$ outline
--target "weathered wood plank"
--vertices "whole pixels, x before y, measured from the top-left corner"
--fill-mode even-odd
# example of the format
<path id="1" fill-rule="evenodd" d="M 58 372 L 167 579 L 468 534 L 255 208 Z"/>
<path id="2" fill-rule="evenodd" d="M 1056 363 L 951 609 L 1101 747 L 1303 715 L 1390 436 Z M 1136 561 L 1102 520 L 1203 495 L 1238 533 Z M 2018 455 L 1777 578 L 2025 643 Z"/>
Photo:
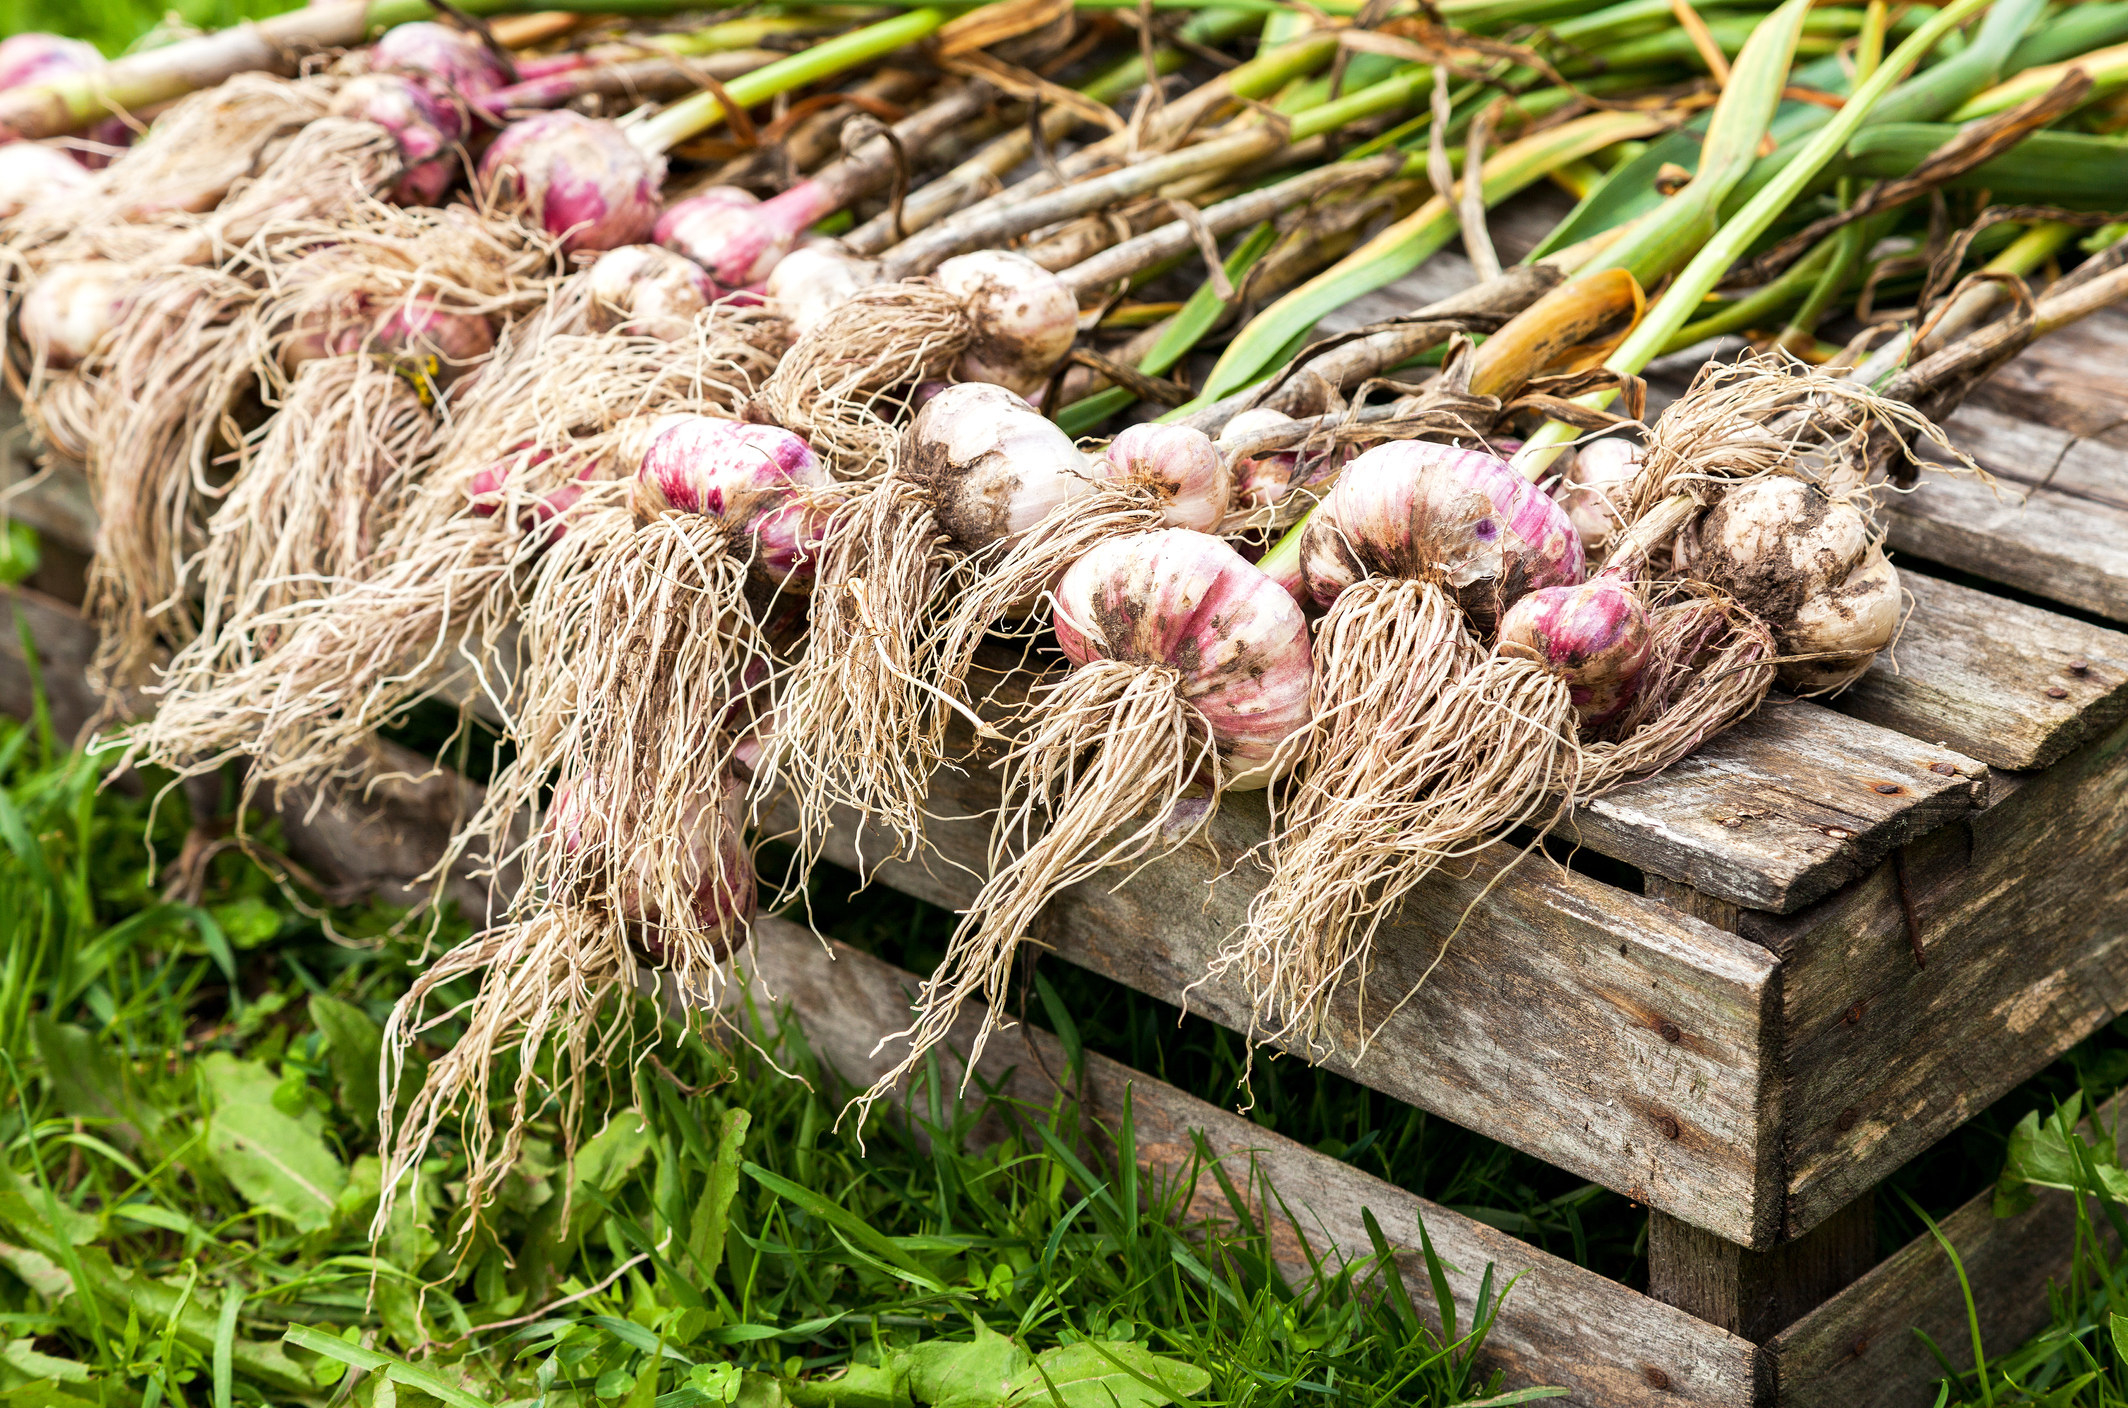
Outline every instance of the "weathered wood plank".
<path id="1" fill-rule="evenodd" d="M 1603 853 L 1750 909 L 1792 911 L 1867 873 L 1892 848 L 1969 813 L 1987 799 L 1987 768 L 1972 757 L 1853 719 L 1811 702 L 1776 696 L 1745 721 L 1654 778 L 1620 788 L 1578 810 L 1562 830 Z"/>
<path id="2" fill-rule="evenodd" d="M 1358 1261 L 1372 1254 L 1360 1212 L 1370 1209 L 1399 1251 L 1400 1271 L 1410 1289 L 1428 1285 L 1424 1264 L 1414 1252 L 1420 1218 L 1443 1261 L 1466 1325 L 1479 1280 L 1491 1266 L 1496 1286 L 1518 1277 L 1488 1341 L 1489 1355 L 1514 1385 L 1549 1384 L 1573 1390 L 1563 1402 L 1602 1408 L 1663 1408 L 1679 1404 L 1750 1405 L 1757 1351 L 1735 1336 L 1380 1180 L 1097 1054 L 1087 1056 L 1076 1093 L 1095 1120 L 1116 1129 L 1129 1092 L 1139 1160 L 1159 1177 L 1176 1178 L 1187 1172 L 1200 1139 L 1238 1187 L 1250 1187 L 1252 1169 L 1278 1193 L 1319 1255 Z M 873 1052 L 878 1039 L 905 1027 L 916 977 L 838 943 L 828 944 L 792 924 L 772 919 L 759 923 L 750 959 L 757 1003 L 788 1003 L 800 1019 L 810 1045 L 852 1082 L 867 1083 L 886 1070 L 898 1051 Z M 987 1049 L 980 1074 L 1017 1098 L 1047 1105 L 1067 1067 L 1063 1049 L 1049 1033 L 1023 1026 Z M 1283 1271 L 1297 1278 L 1305 1265 L 1293 1222 L 1259 1204 L 1274 1232 Z M 1191 1215 L 1216 1218 L 1228 1209 L 1215 1181 L 1207 1173 L 1196 1185 Z M 1424 1291 L 1413 1298 L 1421 1313 L 1439 1324 Z"/>
<path id="3" fill-rule="evenodd" d="M 1870 1268 L 1875 1258 L 1874 1196 L 1865 1194 L 1800 1238 L 1761 1252 L 1743 1247 L 1659 1212 L 1650 1213 L 1648 1246 L 1649 1296 L 1760 1345 L 1850 1284 Z"/>
<path id="4" fill-rule="evenodd" d="M 2128 510 L 2038 487 L 2022 498 L 2007 484 L 1996 491 L 1971 479 L 1928 473 L 1914 491 L 1890 503 L 1886 515 L 1891 549 L 1944 564 L 2115 620 L 2128 620 Z"/>
<path id="5" fill-rule="evenodd" d="M 1862 1279 L 1776 1337 L 1768 1348 L 1784 1408 L 1927 1408 L 1936 1401 L 1933 1382 L 1943 1370 L 1915 1331 L 1924 1332 L 1960 1370 L 1973 1365 L 1964 1291 L 1950 1261 L 1932 1237 L 1924 1234 L 1879 1264 Z M 2009 1219 L 1995 1218 L 1992 1190 L 1976 1197 L 1938 1224 L 1965 1265 L 1985 1350 L 1991 1359 L 2022 1344 L 2049 1323 L 2048 1282 L 2064 1279 L 2073 1259 L 2076 1220 L 2072 1197 L 2059 1191 L 2042 1193 L 2033 1207 Z M 2128 1103 L 2118 1096 L 2099 1112 L 2104 1125 L 2128 1133 Z"/>
<path id="6" fill-rule="evenodd" d="M 1781 920 L 1747 914 L 1744 929 L 1781 957 L 1787 1068 L 1785 1147 L 1789 1173 L 1787 1235 L 1800 1235 L 2128 1006 L 2128 724 L 2121 724 L 2044 771 L 2027 777 L 2003 802 L 1904 850 L 1904 879 L 1927 966 L 1914 960 L 1896 864 L 1804 913 Z"/>
<path id="7" fill-rule="evenodd" d="M 1940 742 L 1994 767 L 2024 770 L 2045 767 L 2128 716 L 2128 635 L 1910 571 L 1901 577 L 1914 607 L 1893 655 L 1881 656 L 1868 673 L 1833 702 L 1840 711 L 1917 738 Z"/>
<path id="8" fill-rule="evenodd" d="M 1364 1002 L 1348 992 L 1332 1016 L 1327 1049 L 1312 1053 L 1333 1069 L 1744 1243 L 1772 1241 L 1779 1221 L 1769 1088 L 1777 968 L 1764 948 L 1588 878 L 1529 857 L 1487 894 L 1509 852 L 1499 847 L 1463 877 L 1441 876 L 1420 889 L 1378 941 L 1379 962 Z M 1205 979 L 1222 939 L 1240 925 L 1262 874 L 1243 857 L 1266 833 L 1261 797 L 1231 798 L 1202 838 L 1111 890 L 1121 874 L 1075 888 L 1054 904 L 1042 940 L 1063 958 L 1240 1030 L 1249 1027 L 1249 1008 L 1238 981 Z M 996 788 L 987 775 L 945 775 L 933 799 L 932 839 L 942 859 L 880 867 L 886 883 L 951 908 L 969 901 L 981 865 Z M 860 832 L 844 824 L 830 837 L 829 858 L 855 866 Z M 1482 894 L 1482 911 L 1448 939 Z"/>
<path id="9" fill-rule="evenodd" d="M 2039 340 L 1998 371 L 1975 391 L 1969 403 L 2059 428 L 2077 436 L 2100 438 L 2128 446 L 2128 313 L 2116 308 L 2102 311 Z"/>

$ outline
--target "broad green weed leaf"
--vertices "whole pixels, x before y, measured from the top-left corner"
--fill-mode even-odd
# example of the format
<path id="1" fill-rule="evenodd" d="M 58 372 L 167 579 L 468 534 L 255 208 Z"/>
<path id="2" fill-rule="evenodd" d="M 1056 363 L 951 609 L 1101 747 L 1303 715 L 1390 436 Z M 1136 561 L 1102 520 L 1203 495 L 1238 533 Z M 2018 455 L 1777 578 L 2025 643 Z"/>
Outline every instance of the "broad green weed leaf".
<path id="1" fill-rule="evenodd" d="M 1005 1401 L 1017 1376 L 1032 1364 L 1032 1358 L 1014 1340 L 990 1330 L 978 1319 L 972 1341 L 932 1340 L 906 1350 L 910 1389 L 916 1401 L 937 1408 L 993 1408 Z"/>
<path id="2" fill-rule="evenodd" d="M 230 902 L 209 907 L 208 911 L 230 945 L 238 950 L 255 948 L 273 939 L 278 934 L 282 920 L 280 913 L 258 896 L 246 896 Z"/>
<path id="3" fill-rule="evenodd" d="M 713 1277 L 722 1260 L 729 1223 L 729 1209 L 739 1187 L 744 1142 L 752 1120 L 748 1110 L 733 1108 L 722 1113 L 717 1125 L 717 1143 L 705 1189 L 691 1216 L 687 1245 L 699 1274 L 706 1278 Z"/>
<path id="4" fill-rule="evenodd" d="M 40 1012 L 31 1018 L 31 1033 L 59 1107 L 68 1115 L 100 1122 L 102 1136 L 129 1152 L 156 1138 L 165 1115 L 137 1094 L 114 1045 L 80 1027 L 53 1021 Z"/>
<path id="5" fill-rule="evenodd" d="M 348 1171 L 316 1131 L 316 1116 L 294 1117 L 273 1105 L 274 1077 L 261 1064 L 239 1061 L 225 1053 L 211 1053 L 201 1064 L 217 1103 L 207 1125 L 206 1145 L 212 1161 L 254 1208 L 280 1216 L 307 1233 L 331 1226 L 349 1180 Z"/>
<path id="6" fill-rule="evenodd" d="M 1212 1375 L 1193 1364 L 1160 1355 L 1134 1342 L 1083 1341 L 1047 1350 L 1011 1381 L 1005 1402 L 1012 1408 L 1062 1404 L 1062 1408 L 1156 1408 L 1192 1397 L 1209 1386 Z"/>
<path id="7" fill-rule="evenodd" d="M 840 1376 L 833 1379 L 796 1381 L 786 1385 L 786 1393 L 795 1408 L 907 1408 L 911 1401 L 908 1364 L 897 1355 L 888 1366 L 852 1365 Z"/>

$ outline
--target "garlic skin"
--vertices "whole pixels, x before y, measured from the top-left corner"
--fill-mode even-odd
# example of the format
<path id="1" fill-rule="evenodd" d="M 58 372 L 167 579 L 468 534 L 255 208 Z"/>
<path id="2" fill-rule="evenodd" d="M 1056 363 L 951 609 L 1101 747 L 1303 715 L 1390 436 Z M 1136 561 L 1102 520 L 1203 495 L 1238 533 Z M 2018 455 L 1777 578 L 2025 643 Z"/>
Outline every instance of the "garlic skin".
<path id="1" fill-rule="evenodd" d="M 1069 353 L 1077 332 L 1077 300 L 1061 279 L 1024 256 L 1000 250 L 985 250 L 957 256 L 940 263 L 934 277 L 966 309 L 974 329 L 974 337 L 957 370 L 961 379 L 994 383 L 1028 398 L 1040 391 L 1057 363 Z"/>
<path id="2" fill-rule="evenodd" d="M 334 97 L 329 112 L 370 122 L 390 133 L 401 155 L 404 169 L 390 192 L 392 200 L 405 205 L 439 205 L 456 182 L 461 169 L 457 145 L 467 134 L 464 113 L 410 76 L 397 73 L 369 73 L 349 80 Z"/>
<path id="3" fill-rule="evenodd" d="M 1095 492 L 1085 457 L 1058 426 L 1004 386 L 981 382 L 951 384 L 924 404 L 903 434 L 898 472 L 921 488 L 941 529 L 967 552 L 1015 538 L 1040 523 L 1054 508 Z"/>
<path id="4" fill-rule="evenodd" d="M 794 334 L 801 337 L 811 331 L 833 310 L 861 289 L 879 282 L 879 263 L 853 254 L 835 239 L 812 239 L 785 254 L 768 276 L 764 292 L 790 323 Z"/>
<path id="5" fill-rule="evenodd" d="M 1501 619 L 1497 648 L 1502 655 L 1532 660 L 1549 668 L 1567 681 L 1572 702 L 1583 727 L 1598 727 L 1623 711 L 1633 701 L 1652 646 L 1647 614 L 1638 593 L 1616 576 L 1600 575 L 1586 583 L 1537 589 L 1517 600 Z"/>
<path id="6" fill-rule="evenodd" d="M 476 185 L 483 196 L 504 207 L 521 210 L 529 222 L 560 238 L 564 252 L 601 251 L 646 241 L 657 221 L 666 159 L 638 150 L 617 125 L 565 110 L 538 114 L 507 126 L 481 156 Z"/>
<path id="7" fill-rule="evenodd" d="M 21 300 L 18 315 L 19 329 L 32 354 L 52 368 L 72 368 L 88 358 L 121 320 L 134 288 L 134 280 L 122 264 L 104 260 L 80 260 L 57 265 L 44 271 Z"/>
<path id="8" fill-rule="evenodd" d="M 1617 532 L 1622 523 L 1630 487 L 1645 461 L 1645 448 L 1622 436 L 1605 436 L 1577 447 L 1569 458 L 1560 483 L 1552 490 L 1590 552 L 1600 551 Z"/>
<path id="9" fill-rule="evenodd" d="M 63 149 L 37 143 L 16 141 L 0 145 L 0 219 L 11 218 L 30 206 L 51 196 L 88 187 L 94 179 L 89 169 Z"/>
<path id="10" fill-rule="evenodd" d="M 1204 717 L 1227 773 L 1226 790 L 1258 790 L 1273 781 L 1288 760 L 1281 745 L 1309 723 L 1313 671 L 1309 624 L 1291 596 L 1221 539 L 1186 529 L 1166 529 L 1112 538 L 1095 547 L 1065 572 L 1057 587 L 1054 626 L 1060 647 L 1075 664 L 1112 660 L 1176 670 L 1182 694 Z"/>
<path id="11" fill-rule="evenodd" d="M 1897 571 L 1880 549 L 1875 547 L 1843 582 L 1806 599 L 1796 610 L 1794 620 L 1779 637 L 1783 652 L 1798 655 L 1828 653 L 1828 658 L 1792 661 L 1779 668 L 1780 682 L 1799 694 L 1829 693 L 1846 687 L 1866 672 L 1878 653 L 1892 643 L 1904 611 L 1904 597 Z"/>
<path id="12" fill-rule="evenodd" d="M 1353 460 L 1301 530 L 1300 559 L 1303 590 L 1314 607 L 1327 610 L 1347 586 L 1374 575 L 1442 582 L 1482 634 L 1489 634 L 1507 607 L 1531 590 L 1579 583 L 1585 575 L 1584 548 L 1562 509 L 1509 465 L 1489 455 L 1424 440 L 1380 445 Z"/>
<path id="13" fill-rule="evenodd" d="M 1232 476 L 1216 445 L 1205 432 L 1187 426 L 1146 423 L 1129 427 L 1116 435 L 1092 468 L 1098 477 L 1149 489 L 1163 503 L 1162 525 L 1210 533 L 1216 530 L 1229 511 L 1233 487 Z"/>
<path id="14" fill-rule="evenodd" d="M 367 52 L 370 73 L 406 73 L 444 95 L 468 99 L 482 98 L 513 81 L 500 60 L 478 37 L 433 21 L 419 21 L 396 25 L 379 37 Z"/>
<path id="15" fill-rule="evenodd" d="M 1702 579 L 1726 590 L 1773 628 L 1782 656 L 1831 654 L 1831 658 L 1795 661 L 1779 667 L 1780 682 L 1800 692 L 1829 693 L 1858 679 L 1896 631 L 1902 600 L 1897 577 L 1864 513 L 1845 501 L 1829 499 L 1809 483 L 1787 475 L 1738 483 L 1711 507 L 1683 544 L 1683 566 Z"/>
<path id="16" fill-rule="evenodd" d="M 620 332 L 678 342 L 691 335 L 697 316 L 716 299 L 715 286 L 707 274 L 685 257 L 651 244 L 633 244 L 605 252 L 593 264 L 586 276 L 589 299 L 584 322 L 596 333 Z"/>
<path id="17" fill-rule="evenodd" d="M 698 415 L 667 415 L 655 422 L 638 463 L 637 479 L 674 511 L 715 517 L 752 542 L 738 550 L 749 553 L 753 572 L 778 586 L 808 586 L 822 522 L 801 491 L 826 487 L 830 478 L 807 442 L 785 429 Z"/>

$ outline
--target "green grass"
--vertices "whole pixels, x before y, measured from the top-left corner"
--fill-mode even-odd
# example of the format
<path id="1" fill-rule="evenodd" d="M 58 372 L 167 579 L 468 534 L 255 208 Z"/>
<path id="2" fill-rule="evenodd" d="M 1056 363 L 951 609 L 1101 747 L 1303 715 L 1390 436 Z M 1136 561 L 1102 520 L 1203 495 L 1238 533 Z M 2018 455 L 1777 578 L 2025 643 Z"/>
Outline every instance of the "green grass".
<path id="1" fill-rule="evenodd" d="M 875 1121 L 864 1152 L 834 1121 L 848 1092 L 810 1056 L 798 1027 L 759 1017 L 760 1052 L 718 1050 L 668 1028 L 652 1061 L 613 1072 L 602 1097 L 618 1112 L 567 1166 L 548 1126 L 538 1126 L 493 1223 L 462 1249 L 447 1243 L 458 1152 L 446 1142 L 379 1243 L 367 1235 L 379 1194 L 374 1122 L 380 1021 L 406 983 L 418 945 L 376 907 L 307 914 L 237 851 L 212 856 L 192 897 L 167 898 L 149 883 L 148 803 L 98 786 L 94 766 L 55 748 L 48 729 L 0 719 L 0 1404 L 446 1403 L 848 1405 L 951 1403 L 1149 1404 L 1175 1398 L 1237 1404 L 1460 1404 L 1498 1391 L 1474 1366 L 1486 1322 L 1444 1346 L 1393 1299 L 1367 1294 L 1372 1265 L 1326 1265 L 1298 1286 L 1280 1280 L 1237 1192 L 1225 1225 L 1185 1220 L 1196 1175 L 1141 1188 L 1126 1145 L 1113 1168 L 1089 1161 L 1075 1109 L 927 1102 L 915 1127 Z M 186 840 L 181 800 L 154 816 L 153 843 L 167 861 Z M 1009 1385 L 957 1399 L 955 1385 Z"/>

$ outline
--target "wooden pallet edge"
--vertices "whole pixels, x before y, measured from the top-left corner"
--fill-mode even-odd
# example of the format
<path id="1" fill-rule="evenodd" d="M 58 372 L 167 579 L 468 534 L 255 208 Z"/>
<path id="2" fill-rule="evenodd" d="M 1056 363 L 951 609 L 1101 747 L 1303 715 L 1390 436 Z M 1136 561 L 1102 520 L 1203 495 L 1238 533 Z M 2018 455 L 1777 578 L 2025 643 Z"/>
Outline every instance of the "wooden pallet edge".
<path id="1" fill-rule="evenodd" d="M 1788 921 L 1750 923 L 1782 957 L 1787 1112 L 1780 1138 L 1789 1167 L 1787 1232 L 1794 1237 L 1857 1197 L 2128 1006 L 2128 723 L 2116 723 L 2111 732 L 2023 783 L 1998 805 L 1916 843 L 1861 884 Z M 1926 964 L 1916 964 L 1906 913 L 1909 902 Z"/>
<path id="2" fill-rule="evenodd" d="M 1095 1120 L 1115 1130 L 1129 1097 L 1139 1163 L 1159 1177 L 1177 1178 L 1190 1166 L 1199 1138 L 1239 1188 L 1250 1188 L 1252 1169 L 1270 1182 L 1285 1210 L 1258 1202 L 1252 1211 L 1273 1229 L 1281 1270 L 1291 1278 L 1306 1272 L 1302 1240 L 1331 1265 L 1371 1255 L 1361 1209 L 1371 1210 L 1398 1251 L 1399 1269 L 1421 1312 L 1437 1325 L 1417 1244 L 1420 1218 L 1448 1273 L 1466 1327 L 1480 1278 L 1491 1268 L 1496 1286 L 1515 1281 L 1488 1342 L 1489 1355 L 1516 1385 L 1552 1384 L 1573 1390 L 1566 1402 L 1622 1408 L 1751 1403 L 1760 1350 L 1745 1340 L 1272 1132 L 1108 1058 L 1089 1053 L 1073 1092 Z M 735 984 L 722 995 L 728 1005 L 742 991 L 764 1006 L 785 1004 L 799 1015 L 810 1046 L 855 1085 L 865 1085 L 888 1069 L 898 1051 L 877 1044 L 906 1025 L 917 976 L 773 917 L 757 924 L 744 990 Z M 1024 1024 L 992 1038 L 977 1069 L 977 1077 L 1016 1099 L 1047 1106 L 1068 1066 L 1062 1045 L 1048 1032 Z M 1192 1216 L 1220 1217 L 1229 1205 L 1208 1176 L 1195 1187 Z M 956 1031 L 948 1070 L 963 1062 L 978 1015 L 971 1012 Z"/>
<path id="3" fill-rule="evenodd" d="M 1915 1330 L 1926 1334 L 1957 1368 L 1971 1368 L 1972 1354 L 1964 1288 L 1937 1239 L 1925 1232 L 1776 1337 L 1767 1346 L 1782 1408 L 1925 1408 L 1936 1400 L 1932 1383 L 1942 1368 Z M 1979 1194 L 1938 1224 L 1963 1263 L 1986 1353 L 1993 1358 L 2024 1343 L 2050 1320 L 2046 1285 L 2063 1277 L 2073 1259 L 2076 1225 L 2074 1199 L 2065 1192 L 2043 1192 L 2029 1209 L 2009 1218 L 1995 1217 L 1993 1190 Z M 2098 1115 L 2105 1127 L 2127 1133 L 2128 1094 L 2103 1104 Z"/>

